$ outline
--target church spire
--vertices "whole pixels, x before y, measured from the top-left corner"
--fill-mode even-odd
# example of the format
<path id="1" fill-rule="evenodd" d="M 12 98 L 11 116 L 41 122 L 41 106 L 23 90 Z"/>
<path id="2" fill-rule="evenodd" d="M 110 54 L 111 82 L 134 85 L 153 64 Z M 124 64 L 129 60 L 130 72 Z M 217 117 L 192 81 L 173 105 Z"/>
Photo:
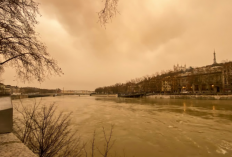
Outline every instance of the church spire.
<path id="1" fill-rule="evenodd" d="M 216 54 L 214 49 L 214 57 L 213 64 L 217 64 L 216 59 Z"/>

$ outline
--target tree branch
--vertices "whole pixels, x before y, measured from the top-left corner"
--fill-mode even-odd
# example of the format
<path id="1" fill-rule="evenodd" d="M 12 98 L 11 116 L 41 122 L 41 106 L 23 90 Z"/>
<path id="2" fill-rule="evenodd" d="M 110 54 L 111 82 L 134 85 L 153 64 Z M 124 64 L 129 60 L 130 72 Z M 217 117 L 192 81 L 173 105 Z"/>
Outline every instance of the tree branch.
<path id="1" fill-rule="evenodd" d="M 23 53 L 25 54 L 21 54 L 13 57 L 7 60 L 5 60 L 5 61 L 0 63 L 0 65 L 2 65 L 16 58 L 27 54 L 32 54 L 30 53 Z"/>

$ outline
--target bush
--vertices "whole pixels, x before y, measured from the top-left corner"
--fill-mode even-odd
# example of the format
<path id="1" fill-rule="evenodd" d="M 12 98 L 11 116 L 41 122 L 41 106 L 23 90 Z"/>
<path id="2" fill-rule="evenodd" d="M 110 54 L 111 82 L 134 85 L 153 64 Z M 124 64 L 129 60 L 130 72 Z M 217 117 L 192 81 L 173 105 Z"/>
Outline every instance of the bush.
<path id="1" fill-rule="evenodd" d="M 71 123 L 71 117 L 72 113 L 65 114 L 57 111 L 57 107 L 54 103 L 49 105 L 42 105 L 41 101 L 37 102 L 35 101 L 32 105 L 24 106 L 21 100 L 20 103 L 14 105 L 14 111 L 16 111 L 16 116 L 14 119 L 13 131 L 16 136 L 31 150 L 40 157 L 52 157 L 56 156 L 61 157 L 80 157 L 84 156 L 87 157 L 88 155 L 86 148 L 87 143 L 81 141 L 80 137 L 76 135 L 76 131 L 72 130 Z M 102 149 L 95 145 L 95 140 L 96 132 L 94 131 L 92 139 L 90 143 L 90 151 L 89 155 L 92 157 L 96 156 L 98 154 L 103 157 L 107 157 L 110 156 L 110 151 L 114 144 L 116 140 L 112 140 L 113 132 L 114 125 L 111 125 L 111 129 L 107 137 L 105 127 L 102 127 L 104 142 Z"/>
<path id="2" fill-rule="evenodd" d="M 30 149 L 36 154 L 37 154 L 41 157 L 66 156 L 64 157 L 73 156 L 77 157 L 83 155 L 84 151 L 85 144 L 81 142 L 80 137 L 75 136 L 75 132 L 71 128 L 70 122 L 71 120 L 70 118 L 71 114 L 65 114 L 61 112 L 57 114 L 57 107 L 53 104 L 47 106 L 41 105 L 41 101 L 38 103 L 34 102 L 33 106 L 25 106 L 21 103 L 16 105 L 14 109 L 20 114 L 14 119 L 14 124 L 13 129 L 16 136 Z"/>

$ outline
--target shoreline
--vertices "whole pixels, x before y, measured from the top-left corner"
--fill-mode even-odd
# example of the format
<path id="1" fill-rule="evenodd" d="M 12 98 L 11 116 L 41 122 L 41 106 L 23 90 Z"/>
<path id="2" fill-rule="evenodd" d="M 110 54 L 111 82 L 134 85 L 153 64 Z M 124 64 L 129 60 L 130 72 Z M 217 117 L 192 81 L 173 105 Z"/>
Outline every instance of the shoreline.
<path id="1" fill-rule="evenodd" d="M 118 94 L 90 94 L 90 96 L 103 97 L 118 97 Z"/>
<path id="2" fill-rule="evenodd" d="M 208 100 L 232 100 L 232 95 L 147 95 L 143 97 L 150 97 L 158 99 L 191 99 Z M 102 97 L 118 97 L 118 94 L 92 94 L 89 96 Z M 30 97 L 27 95 L 11 95 L 12 100 L 18 99 L 31 98 L 34 96 Z M 40 96 L 36 96 L 39 97 L 44 97 L 44 95 L 38 95 Z M 45 95 L 48 96 L 52 97 L 54 95 Z M 60 96 L 62 95 L 58 95 L 56 96 Z M 70 94 L 73 95 L 75 94 Z"/>
<path id="3" fill-rule="evenodd" d="M 159 99 L 192 99 L 207 100 L 232 100 L 232 95 L 150 95 L 145 97 L 153 97 Z"/>

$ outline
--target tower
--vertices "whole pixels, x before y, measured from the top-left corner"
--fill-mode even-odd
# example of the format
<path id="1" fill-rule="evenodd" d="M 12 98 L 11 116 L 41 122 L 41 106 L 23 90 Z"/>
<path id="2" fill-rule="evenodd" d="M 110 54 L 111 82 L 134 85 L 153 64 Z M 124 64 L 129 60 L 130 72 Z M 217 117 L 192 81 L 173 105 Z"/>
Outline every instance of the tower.
<path id="1" fill-rule="evenodd" d="M 216 59 L 216 54 L 214 49 L 214 57 L 213 64 L 217 64 Z"/>

